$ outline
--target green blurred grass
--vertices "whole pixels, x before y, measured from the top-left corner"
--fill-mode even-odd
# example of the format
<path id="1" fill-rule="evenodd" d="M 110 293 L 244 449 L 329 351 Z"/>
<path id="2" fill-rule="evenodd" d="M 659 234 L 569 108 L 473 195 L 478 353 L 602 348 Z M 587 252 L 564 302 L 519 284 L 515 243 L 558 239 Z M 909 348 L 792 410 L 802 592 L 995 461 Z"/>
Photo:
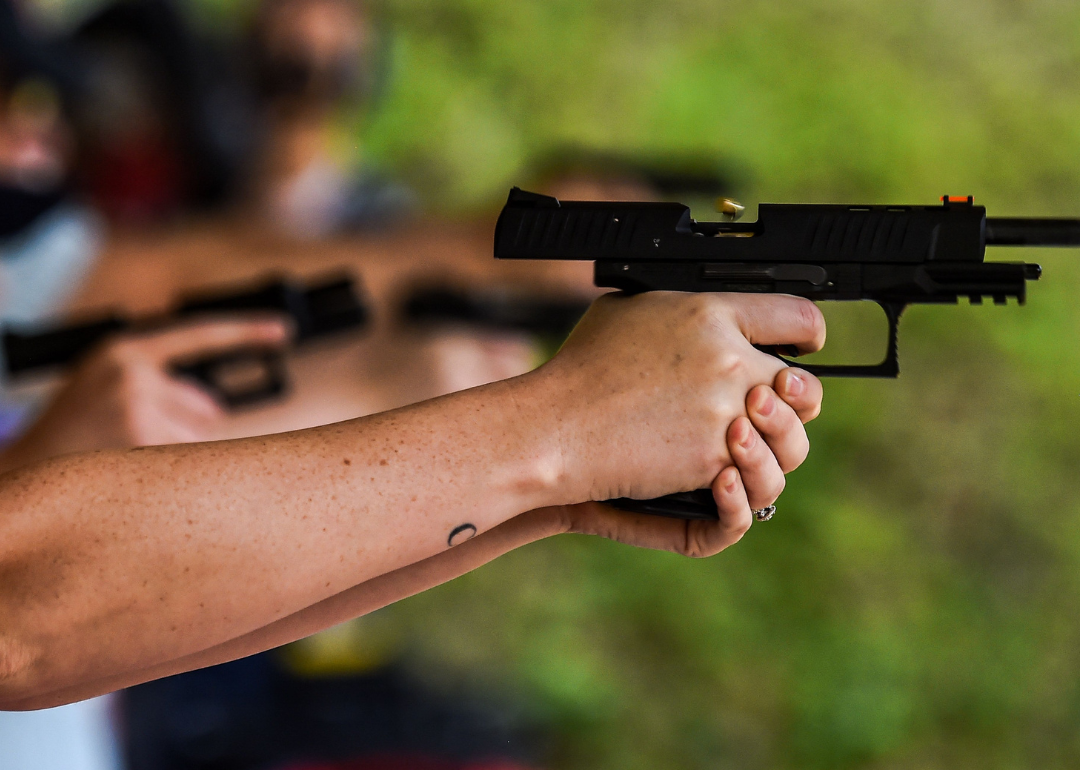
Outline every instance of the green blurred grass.
<path id="1" fill-rule="evenodd" d="M 747 199 L 884 201 L 933 199 L 949 189 L 978 193 L 984 202 L 1019 212 L 1067 206 L 1078 190 L 1075 154 L 1080 96 L 1075 88 L 1080 41 L 1077 10 L 1069 2 L 911 2 L 902 4 L 845 0 L 801 2 L 674 0 L 666 3 L 556 0 L 543 2 L 396 0 L 384 3 L 393 34 L 391 93 L 364 131 L 370 152 L 412 175 L 436 204 L 453 209 L 496 201 L 536 156 L 559 146 L 572 145 L 650 154 L 690 152 L 732 163 L 748 173 Z"/>
<path id="2" fill-rule="evenodd" d="M 902 323 L 902 377 L 898 382 L 829 381 L 824 415 L 810 428 L 813 455 L 790 479 L 775 522 L 754 528 L 737 548 L 701 563 L 574 536 L 536 544 L 392 610 L 429 664 L 521 689 L 560 731 L 555 766 L 566 768 L 1066 768 L 1080 764 L 1080 254 L 1011 252 L 996 258 L 1035 259 L 1047 268 L 1027 307 L 915 307 Z M 566 145 L 644 154 L 690 153 L 743 173 L 743 200 L 933 203 L 942 193 L 970 194 L 1000 215 L 1080 215 L 1080 6 L 1070 1 L 943 0 L 774 2 L 503 0 L 391 0 L 384 4 L 392 62 L 389 92 L 360 128 L 365 153 L 411 179 L 437 211 L 489 210 L 549 150 Z"/>

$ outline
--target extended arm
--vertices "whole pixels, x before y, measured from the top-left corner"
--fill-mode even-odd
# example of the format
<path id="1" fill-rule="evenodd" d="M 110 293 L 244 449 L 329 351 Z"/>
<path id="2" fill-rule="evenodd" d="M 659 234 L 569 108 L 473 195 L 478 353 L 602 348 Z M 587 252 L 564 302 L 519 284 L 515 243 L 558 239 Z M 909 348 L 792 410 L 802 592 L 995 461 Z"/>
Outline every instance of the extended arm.
<path id="1" fill-rule="evenodd" d="M 484 531 L 520 512 L 548 504 L 561 475 L 559 446 L 516 416 L 515 405 L 544 410 L 518 382 L 512 381 L 362 420 L 273 437 L 70 456 L 8 474 L 0 484 L 0 556 L 3 590 L 0 618 L 0 657 L 40 689 L 178 658 L 242 635 L 358 584 L 445 550 L 452 532 L 465 526 L 454 540 Z"/>
<path id="2" fill-rule="evenodd" d="M 800 432 L 791 430 L 791 418 L 807 422 L 817 415 L 822 395 L 820 383 L 800 370 L 787 369 L 779 373 L 772 389 L 756 388 L 747 399 L 747 411 L 756 431 L 769 444 L 760 444 L 748 451 L 728 440 L 736 466 L 726 469 L 719 478 L 734 477 L 734 488 L 717 484 L 717 503 L 723 522 L 707 528 L 687 521 L 662 521 L 595 503 L 539 509 L 524 513 L 466 542 L 417 563 L 377 577 L 235 639 L 177 659 L 64 688 L 8 704 L 8 708 L 31 709 L 62 704 L 154 679 L 243 657 L 291 642 L 340 622 L 357 617 L 460 576 L 516 548 L 551 535 L 572 532 L 607 536 L 633 544 L 705 556 L 739 540 L 750 524 L 748 505 L 762 506 L 773 501 L 777 491 L 769 486 L 778 457 L 789 468 L 799 464 L 806 449 L 800 445 Z M 693 540 L 692 534 L 713 534 L 714 541 L 705 549 Z M 765 495 L 760 501 L 748 502 L 756 495 Z"/>
<path id="3" fill-rule="evenodd" d="M 649 496 L 707 485 L 732 462 L 723 436 L 754 385 L 771 383 L 783 364 L 754 350 L 749 342 L 821 345 L 820 319 L 808 304 L 789 299 L 656 296 L 600 302 L 555 361 L 533 374 L 371 418 L 276 437 L 63 458 L 0 478 L 0 696 L 7 707 L 36 707 L 47 693 L 63 693 L 62 701 L 110 687 L 170 672 L 169 660 L 188 668 L 245 654 L 407 595 L 474 566 L 469 558 L 434 561 L 402 584 L 392 574 L 531 509 L 623 495 Z M 731 541 L 731 526 L 722 521 L 696 539 L 713 551 Z M 637 520 L 595 521 L 597 532 L 618 537 L 643 525 Z M 685 522 L 655 522 L 659 545 L 686 535 Z M 475 554 L 479 564 L 518 543 L 523 533 Z M 526 540 L 560 530 L 555 526 L 534 531 Z"/>

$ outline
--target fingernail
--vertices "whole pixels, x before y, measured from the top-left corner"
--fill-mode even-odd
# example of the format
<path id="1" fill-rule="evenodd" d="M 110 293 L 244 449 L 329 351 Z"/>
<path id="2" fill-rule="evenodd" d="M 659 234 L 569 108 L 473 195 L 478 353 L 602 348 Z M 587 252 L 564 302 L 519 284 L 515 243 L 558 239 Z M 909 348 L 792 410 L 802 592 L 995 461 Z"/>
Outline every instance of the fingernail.
<path id="1" fill-rule="evenodd" d="M 744 430 L 745 435 L 739 442 L 744 449 L 749 449 L 755 444 L 755 435 L 753 430 L 747 425 Z"/>
<path id="2" fill-rule="evenodd" d="M 723 487 L 726 493 L 731 494 L 735 493 L 738 488 L 739 474 L 733 471 L 726 474 L 730 479 L 730 480 L 723 483 Z"/>
<path id="3" fill-rule="evenodd" d="M 789 376 L 786 389 L 789 395 L 794 396 L 800 396 L 804 391 L 806 386 L 805 381 L 800 375 L 793 373 Z"/>
<path id="4" fill-rule="evenodd" d="M 758 413 L 763 416 L 768 416 L 773 413 L 775 406 L 775 398 L 770 391 L 764 398 L 764 399 L 757 409 Z"/>

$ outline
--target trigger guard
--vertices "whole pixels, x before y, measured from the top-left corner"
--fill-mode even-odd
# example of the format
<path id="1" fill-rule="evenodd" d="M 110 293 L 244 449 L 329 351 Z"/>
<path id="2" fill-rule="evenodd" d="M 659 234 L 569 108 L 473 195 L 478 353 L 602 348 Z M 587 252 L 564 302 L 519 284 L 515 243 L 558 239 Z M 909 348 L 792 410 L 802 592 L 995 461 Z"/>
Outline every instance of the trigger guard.
<path id="1" fill-rule="evenodd" d="M 781 353 L 790 351 L 792 346 L 755 347 L 779 359 L 789 366 L 800 368 L 817 377 L 887 378 L 895 378 L 899 376 L 898 344 L 898 326 L 900 317 L 906 308 L 905 303 L 875 301 L 884 312 L 889 324 L 889 329 L 886 355 L 880 364 L 862 365 L 840 365 L 806 364 L 786 357 Z"/>

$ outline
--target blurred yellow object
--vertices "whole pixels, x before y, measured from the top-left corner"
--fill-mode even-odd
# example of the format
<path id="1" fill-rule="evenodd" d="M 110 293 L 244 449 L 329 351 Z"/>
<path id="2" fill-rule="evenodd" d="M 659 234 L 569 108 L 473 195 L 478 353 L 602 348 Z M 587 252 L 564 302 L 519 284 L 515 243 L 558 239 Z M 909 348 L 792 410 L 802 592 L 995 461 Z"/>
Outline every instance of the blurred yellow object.
<path id="1" fill-rule="evenodd" d="M 280 654 L 287 668 L 293 673 L 302 677 L 328 677 L 360 674 L 378 669 L 393 661 L 399 646 L 399 635 L 380 613 L 370 615 L 348 621 L 281 648 Z"/>

